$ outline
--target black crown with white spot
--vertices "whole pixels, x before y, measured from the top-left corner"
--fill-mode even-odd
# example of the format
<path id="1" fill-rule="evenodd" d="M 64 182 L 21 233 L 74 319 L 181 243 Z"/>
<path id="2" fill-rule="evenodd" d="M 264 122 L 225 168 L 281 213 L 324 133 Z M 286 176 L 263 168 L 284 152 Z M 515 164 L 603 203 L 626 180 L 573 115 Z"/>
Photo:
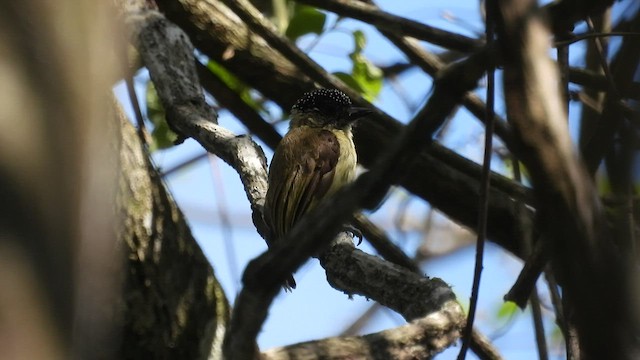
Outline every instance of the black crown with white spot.
<path id="1" fill-rule="evenodd" d="M 324 116 L 331 117 L 341 117 L 346 115 L 352 104 L 351 101 L 347 95 L 340 91 L 335 89 L 318 89 L 304 94 L 291 109 L 300 112 L 316 112 Z"/>

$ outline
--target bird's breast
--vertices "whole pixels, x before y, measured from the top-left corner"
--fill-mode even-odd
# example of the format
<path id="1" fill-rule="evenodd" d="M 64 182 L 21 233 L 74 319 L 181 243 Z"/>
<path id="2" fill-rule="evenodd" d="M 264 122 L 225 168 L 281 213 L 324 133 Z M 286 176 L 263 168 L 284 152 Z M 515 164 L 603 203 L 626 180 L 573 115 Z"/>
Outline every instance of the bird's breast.
<path id="1" fill-rule="evenodd" d="M 355 177 L 357 160 L 357 156 L 351 132 L 350 130 L 343 130 L 333 129 L 332 131 L 336 137 L 340 147 L 340 151 L 333 182 L 328 192 L 332 194 L 341 187 L 353 181 Z"/>

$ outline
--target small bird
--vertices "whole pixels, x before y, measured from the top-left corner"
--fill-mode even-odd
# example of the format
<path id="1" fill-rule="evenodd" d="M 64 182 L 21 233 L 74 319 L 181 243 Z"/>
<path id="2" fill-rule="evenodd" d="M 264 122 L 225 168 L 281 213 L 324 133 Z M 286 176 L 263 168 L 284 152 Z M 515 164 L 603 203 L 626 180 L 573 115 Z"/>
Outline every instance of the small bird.
<path id="1" fill-rule="evenodd" d="M 322 200 L 329 197 L 341 187 L 351 182 L 355 177 L 357 157 L 351 130 L 354 121 L 370 113 L 369 109 L 354 107 L 348 96 L 339 90 L 329 89 L 319 89 L 305 94 L 292 106 L 290 128 L 276 149 L 269 170 L 267 191 L 264 209 L 264 218 L 270 229 L 270 235 L 266 237 L 269 245 L 280 239 L 308 212 Z M 295 281 L 291 275 L 283 286 L 287 291 L 296 288 Z"/>

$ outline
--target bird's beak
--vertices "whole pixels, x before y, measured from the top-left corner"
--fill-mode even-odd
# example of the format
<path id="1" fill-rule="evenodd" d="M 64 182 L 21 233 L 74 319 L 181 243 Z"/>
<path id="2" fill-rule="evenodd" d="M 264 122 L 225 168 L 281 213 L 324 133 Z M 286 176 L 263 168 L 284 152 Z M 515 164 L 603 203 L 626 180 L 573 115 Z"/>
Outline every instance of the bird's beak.
<path id="1" fill-rule="evenodd" d="M 351 107 L 348 111 L 350 121 L 354 121 L 358 119 L 366 116 L 374 112 L 371 109 L 362 107 Z"/>

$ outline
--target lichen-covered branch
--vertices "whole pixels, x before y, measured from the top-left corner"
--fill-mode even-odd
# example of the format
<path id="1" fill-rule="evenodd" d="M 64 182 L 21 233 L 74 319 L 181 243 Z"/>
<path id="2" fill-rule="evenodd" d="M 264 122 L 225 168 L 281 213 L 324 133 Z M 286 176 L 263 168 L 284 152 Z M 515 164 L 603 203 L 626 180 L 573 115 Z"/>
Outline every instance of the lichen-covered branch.
<path id="1" fill-rule="evenodd" d="M 261 148 L 249 136 L 238 136 L 217 124 L 217 115 L 205 101 L 196 72 L 193 47 L 185 33 L 178 27 L 167 20 L 162 14 L 142 6 L 135 11 L 131 10 L 124 14 L 129 27 L 131 40 L 137 48 L 148 70 L 166 112 L 169 125 L 182 136 L 194 138 L 208 151 L 220 157 L 237 171 L 243 184 L 247 196 L 252 206 L 253 221 L 260 233 L 265 230 L 261 215 L 267 184 L 266 171 L 267 167 L 266 158 Z"/>

